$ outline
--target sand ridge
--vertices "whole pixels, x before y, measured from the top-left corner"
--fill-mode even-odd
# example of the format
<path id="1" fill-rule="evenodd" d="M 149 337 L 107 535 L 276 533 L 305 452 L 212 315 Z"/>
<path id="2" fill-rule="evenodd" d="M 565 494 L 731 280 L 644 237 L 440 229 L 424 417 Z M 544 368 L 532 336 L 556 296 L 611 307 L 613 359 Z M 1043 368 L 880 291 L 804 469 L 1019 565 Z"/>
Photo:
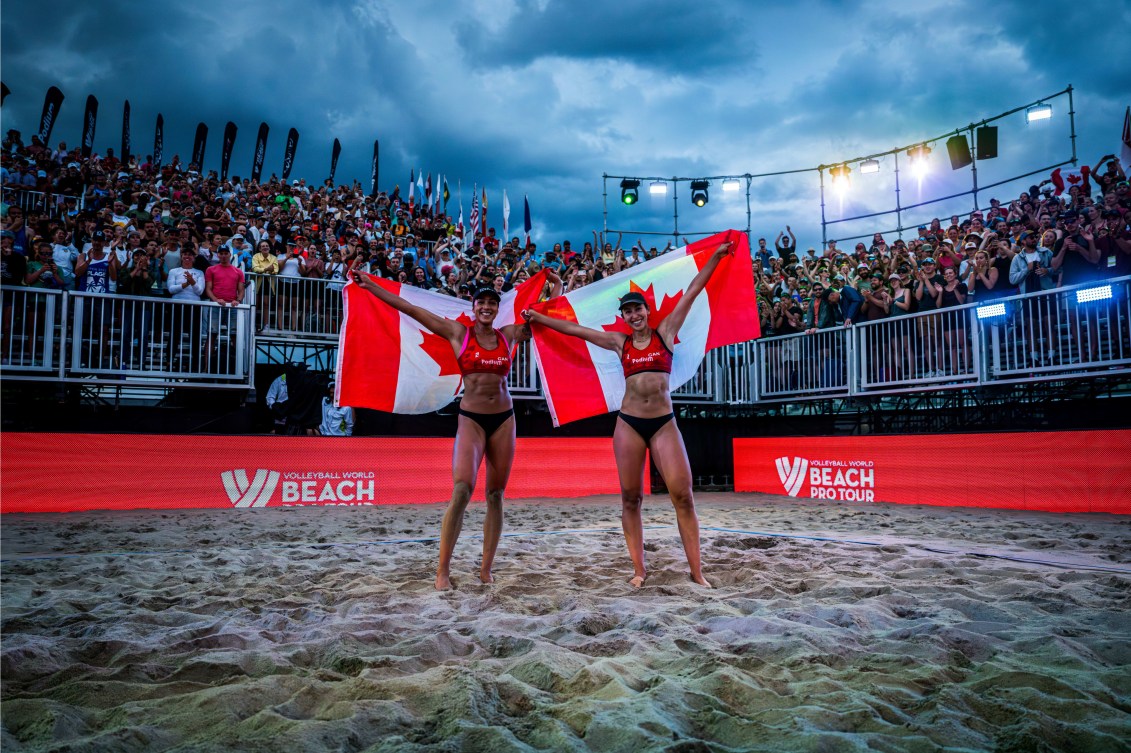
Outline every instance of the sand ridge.
<path id="1" fill-rule="evenodd" d="M 6 515 L 2 535 L 2 741 L 4 750 L 600 750 L 1128 750 L 1131 723 L 1131 520 L 1117 516 L 885 505 L 829 505 L 764 495 L 698 496 L 703 527 L 875 542 L 878 546 L 713 530 L 702 533 L 705 571 L 717 588 L 710 592 L 689 582 L 669 502 L 655 495 L 644 503 L 649 578 L 642 591 L 631 589 L 616 499 L 507 503 L 508 534 L 587 529 L 583 534 L 507 536 L 500 545 L 493 586 L 476 579 L 483 507 L 472 505 L 453 564 L 454 592 L 433 591 L 436 542 L 366 543 L 436 536 L 442 506 Z M 1065 567 L 987 557 L 986 553 L 1063 563 Z"/>

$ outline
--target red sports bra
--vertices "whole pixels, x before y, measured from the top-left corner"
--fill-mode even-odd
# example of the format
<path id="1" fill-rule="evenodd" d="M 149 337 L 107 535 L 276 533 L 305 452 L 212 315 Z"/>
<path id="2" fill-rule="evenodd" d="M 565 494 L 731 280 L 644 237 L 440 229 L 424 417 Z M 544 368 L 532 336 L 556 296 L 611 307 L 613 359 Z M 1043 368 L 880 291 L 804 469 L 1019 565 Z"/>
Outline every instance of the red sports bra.
<path id="1" fill-rule="evenodd" d="M 645 348 L 639 350 L 632 346 L 632 335 L 627 335 L 622 351 L 622 367 L 626 378 L 635 374 L 646 372 L 661 372 L 671 374 L 673 355 L 654 329 L 651 339 Z"/>
<path id="2" fill-rule="evenodd" d="M 457 360 L 462 375 L 467 375 L 473 373 L 491 373 L 505 378 L 511 369 L 511 359 L 509 343 L 498 329 L 494 330 L 497 338 L 497 344 L 494 349 L 488 350 L 482 347 L 472 333 L 472 328 L 467 328 L 461 350 Z"/>

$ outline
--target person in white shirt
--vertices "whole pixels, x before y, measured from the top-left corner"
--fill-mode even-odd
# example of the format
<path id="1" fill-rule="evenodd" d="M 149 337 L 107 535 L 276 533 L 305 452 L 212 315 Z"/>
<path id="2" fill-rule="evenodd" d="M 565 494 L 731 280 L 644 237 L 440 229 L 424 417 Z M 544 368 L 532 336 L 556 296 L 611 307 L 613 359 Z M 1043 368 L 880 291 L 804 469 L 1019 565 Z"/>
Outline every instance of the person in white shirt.
<path id="1" fill-rule="evenodd" d="M 173 371 L 198 371 L 202 352 L 200 338 L 201 306 L 191 305 L 170 306 L 168 321 L 172 335 L 171 345 L 174 356 Z M 205 289 L 205 274 L 193 267 L 196 256 L 194 249 L 186 247 L 181 250 L 181 266 L 174 269 L 168 274 L 167 287 L 174 301 L 199 302 Z M 186 332 L 189 340 L 186 346 L 183 337 Z"/>
<path id="2" fill-rule="evenodd" d="M 354 424 L 354 413 L 352 408 L 347 406 L 335 407 L 333 399 L 334 385 L 331 382 L 329 389 L 330 394 L 322 398 L 322 421 L 319 427 L 319 433 L 324 436 L 352 436 Z"/>

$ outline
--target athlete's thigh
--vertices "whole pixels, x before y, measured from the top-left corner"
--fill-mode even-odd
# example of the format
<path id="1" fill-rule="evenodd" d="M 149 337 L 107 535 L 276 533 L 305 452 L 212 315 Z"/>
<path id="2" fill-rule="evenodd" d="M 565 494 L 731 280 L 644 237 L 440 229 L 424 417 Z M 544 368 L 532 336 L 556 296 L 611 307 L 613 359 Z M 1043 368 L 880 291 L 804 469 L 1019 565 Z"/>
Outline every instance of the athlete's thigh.
<path id="1" fill-rule="evenodd" d="M 671 490 L 691 486 L 692 480 L 690 465 L 682 435 L 674 419 L 658 431 L 652 438 L 650 445 L 653 459 L 668 489 Z"/>
<path id="2" fill-rule="evenodd" d="M 642 492 L 644 485 L 644 478 L 646 459 L 647 445 L 639 434 L 622 419 L 617 417 L 613 438 L 614 454 L 618 472 L 619 480 L 622 491 Z"/>
<path id="3" fill-rule="evenodd" d="M 483 429 L 474 420 L 459 414 L 456 435 L 454 443 L 452 464 L 453 482 L 465 482 L 469 488 L 474 489 L 477 473 L 484 456 L 486 447 L 486 438 Z"/>
<path id="4" fill-rule="evenodd" d="M 487 465 L 486 480 L 487 490 L 498 490 L 506 488 L 514 458 L 516 441 L 516 423 L 515 416 L 511 415 L 486 441 L 486 459 Z"/>

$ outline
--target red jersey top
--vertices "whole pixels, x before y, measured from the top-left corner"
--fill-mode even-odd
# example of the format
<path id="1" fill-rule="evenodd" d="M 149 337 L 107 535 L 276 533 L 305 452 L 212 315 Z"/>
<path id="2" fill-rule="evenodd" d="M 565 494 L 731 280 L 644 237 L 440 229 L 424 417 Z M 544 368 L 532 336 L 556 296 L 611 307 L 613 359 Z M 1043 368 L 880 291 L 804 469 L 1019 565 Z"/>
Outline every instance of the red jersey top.
<path id="1" fill-rule="evenodd" d="M 661 372 L 670 374 L 672 369 L 673 354 L 664 343 L 657 332 L 653 330 L 651 339 L 645 349 L 636 349 L 632 343 L 632 335 L 627 336 L 622 351 L 622 366 L 626 378 L 635 374 L 646 372 Z"/>
<path id="2" fill-rule="evenodd" d="M 509 345 L 502 333 L 496 329 L 497 344 L 494 349 L 489 350 L 481 346 L 478 341 L 473 335 L 472 328 L 467 328 L 462 347 L 457 359 L 461 374 L 465 376 L 472 373 L 489 373 L 504 377 L 508 376 L 511 366 L 511 358 Z"/>

